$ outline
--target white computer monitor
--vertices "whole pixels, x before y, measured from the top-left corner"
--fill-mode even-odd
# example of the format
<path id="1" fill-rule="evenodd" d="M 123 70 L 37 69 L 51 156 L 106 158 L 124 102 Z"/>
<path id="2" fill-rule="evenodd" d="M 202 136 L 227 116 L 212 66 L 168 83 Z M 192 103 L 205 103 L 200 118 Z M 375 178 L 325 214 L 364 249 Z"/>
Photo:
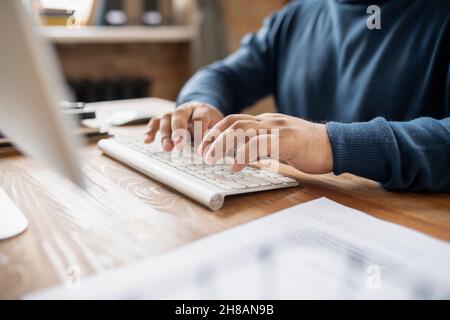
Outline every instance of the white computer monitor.
<path id="1" fill-rule="evenodd" d="M 1 0 L 0 5 L 0 131 L 10 139 L 18 149 L 45 165 L 54 169 L 71 180 L 78 185 L 82 184 L 77 148 L 79 143 L 74 141 L 75 136 L 69 135 L 72 125 L 69 120 L 64 117 L 59 109 L 60 102 L 67 99 L 63 77 L 59 68 L 56 57 L 49 44 L 39 35 L 35 18 L 25 10 L 20 0 Z"/>

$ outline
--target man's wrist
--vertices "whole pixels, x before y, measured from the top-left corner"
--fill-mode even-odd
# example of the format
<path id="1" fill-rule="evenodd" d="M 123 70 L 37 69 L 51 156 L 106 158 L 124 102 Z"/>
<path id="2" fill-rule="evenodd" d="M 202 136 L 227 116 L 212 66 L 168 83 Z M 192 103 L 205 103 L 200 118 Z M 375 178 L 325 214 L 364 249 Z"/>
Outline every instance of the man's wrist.
<path id="1" fill-rule="evenodd" d="M 333 170 L 335 174 L 350 173 L 373 180 L 382 181 L 388 176 L 389 166 L 387 155 L 390 151 L 389 143 L 392 134 L 389 129 L 389 126 L 386 120 L 382 118 L 377 118 L 369 122 L 347 124 L 335 122 L 330 122 L 326 125 L 333 155 Z"/>
<path id="2" fill-rule="evenodd" d="M 320 158 L 323 162 L 321 166 L 325 169 L 322 171 L 328 173 L 333 172 L 334 166 L 333 152 L 328 132 L 326 125 L 322 124 L 320 124 L 319 135 L 320 136 L 319 141 L 319 147 L 318 149 L 320 153 L 319 156 L 319 160 Z"/>

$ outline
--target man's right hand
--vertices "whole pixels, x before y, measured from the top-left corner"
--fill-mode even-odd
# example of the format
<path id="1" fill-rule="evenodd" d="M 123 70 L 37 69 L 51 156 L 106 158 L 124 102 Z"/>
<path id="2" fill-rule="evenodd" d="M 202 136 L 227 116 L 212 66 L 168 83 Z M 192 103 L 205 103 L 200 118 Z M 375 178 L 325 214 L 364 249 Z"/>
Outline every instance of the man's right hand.
<path id="1" fill-rule="evenodd" d="M 183 139 L 184 135 L 181 134 L 179 129 L 190 130 L 192 138 L 193 136 L 193 123 L 197 121 L 202 121 L 202 139 L 205 132 L 225 117 L 218 109 L 211 105 L 198 102 L 188 102 L 178 107 L 175 111 L 166 114 L 159 118 L 152 118 L 148 124 L 149 129 L 145 137 L 145 143 L 153 143 L 158 130 L 161 132 L 161 143 L 164 151 L 168 152 L 172 151 L 174 147 L 178 149 L 182 148 L 186 142 Z"/>

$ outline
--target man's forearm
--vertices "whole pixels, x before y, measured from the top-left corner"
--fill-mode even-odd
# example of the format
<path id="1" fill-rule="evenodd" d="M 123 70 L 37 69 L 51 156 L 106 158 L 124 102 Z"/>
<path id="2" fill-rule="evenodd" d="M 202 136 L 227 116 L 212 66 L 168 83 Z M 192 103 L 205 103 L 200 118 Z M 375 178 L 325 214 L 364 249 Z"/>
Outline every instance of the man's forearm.
<path id="1" fill-rule="evenodd" d="M 276 58 L 274 54 L 274 36 L 281 24 L 276 22 L 284 17 L 285 13 L 273 15 L 265 20 L 263 27 L 256 33 L 245 36 L 239 49 L 225 59 L 215 63 L 196 73 L 187 83 L 182 90 L 177 101 L 178 106 L 187 102 L 196 101 L 209 104 L 218 108 L 222 113 L 227 114 L 239 113 L 244 108 L 273 93 L 274 65 Z"/>
<path id="2" fill-rule="evenodd" d="M 391 189 L 402 189 L 414 191 L 424 190 L 435 191 L 450 191 L 450 118 L 439 120 L 428 118 L 421 118 L 407 122 L 389 122 L 382 118 L 377 118 L 369 122 L 346 124 L 331 122 L 327 124 L 327 128 L 333 150 L 334 168 L 335 175 L 347 172 L 381 182 L 384 187 Z"/>
<path id="3" fill-rule="evenodd" d="M 238 113 L 240 111 L 236 103 L 235 91 L 230 83 L 229 75 L 226 74 L 222 69 L 227 68 L 221 64 L 223 63 L 216 63 L 208 67 L 197 72 L 184 86 L 177 100 L 177 105 L 181 105 L 188 102 L 196 101 L 208 104 L 216 107 L 224 114 Z"/>

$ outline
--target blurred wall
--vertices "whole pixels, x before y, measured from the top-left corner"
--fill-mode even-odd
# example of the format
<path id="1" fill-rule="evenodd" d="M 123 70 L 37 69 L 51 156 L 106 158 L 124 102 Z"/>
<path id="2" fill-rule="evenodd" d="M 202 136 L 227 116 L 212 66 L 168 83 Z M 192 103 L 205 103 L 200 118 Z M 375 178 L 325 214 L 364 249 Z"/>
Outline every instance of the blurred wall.
<path id="1" fill-rule="evenodd" d="M 236 50 L 239 46 L 241 38 L 248 33 L 257 31 L 262 25 L 263 19 L 273 12 L 280 9 L 290 1 L 287 0 L 219 0 L 224 11 L 224 15 L 228 37 L 228 46 L 231 51 Z"/>

